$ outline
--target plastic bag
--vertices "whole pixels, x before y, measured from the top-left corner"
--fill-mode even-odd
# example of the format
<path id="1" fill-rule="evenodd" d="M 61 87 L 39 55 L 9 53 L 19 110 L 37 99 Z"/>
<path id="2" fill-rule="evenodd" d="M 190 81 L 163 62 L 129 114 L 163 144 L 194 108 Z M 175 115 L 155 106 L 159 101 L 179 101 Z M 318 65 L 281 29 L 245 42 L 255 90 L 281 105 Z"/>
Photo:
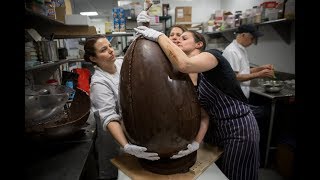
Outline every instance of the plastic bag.
<path id="1" fill-rule="evenodd" d="M 86 68 L 77 68 L 72 70 L 79 75 L 78 77 L 78 80 L 77 87 L 82 90 L 88 93 L 89 95 L 90 91 L 90 82 L 91 72 Z"/>

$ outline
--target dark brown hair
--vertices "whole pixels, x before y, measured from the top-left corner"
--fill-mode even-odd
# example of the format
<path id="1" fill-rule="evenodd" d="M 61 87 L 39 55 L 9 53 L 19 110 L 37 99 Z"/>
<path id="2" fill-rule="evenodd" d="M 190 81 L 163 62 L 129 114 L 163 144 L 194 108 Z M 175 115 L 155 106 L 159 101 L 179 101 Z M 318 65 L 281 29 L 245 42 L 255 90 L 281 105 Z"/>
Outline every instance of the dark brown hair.
<path id="1" fill-rule="evenodd" d="M 188 30 L 186 26 L 178 24 L 176 24 L 170 27 L 170 31 L 167 32 L 169 33 L 168 36 L 170 36 L 170 34 L 173 28 L 179 28 L 184 32 Z"/>
<path id="2" fill-rule="evenodd" d="M 98 35 L 95 35 L 91 37 L 87 38 L 84 46 L 84 52 L 85 50 L 84 59 L 85 61 L 90 62 L 94 64 L 95 64 L 95 63 L 91 61 L 89 57 L 92 56 L 96 56 L 96 50 L 94 46 L 98 39 L 105 38 L 106 38 L 106 36 L 101 34 L 96 34 Z"/>
<path id="3" fill-rule="evenodd" d="M 203 44 L 203 46 L 199 49 L 202 51 L 204 51 L 206 48 L 206 42 L 204 36 L 200 33 L 196 31 L 192 30 L 188 30 L 184 32 L 188 32 L 192 33 L 194 39 L 196 43 L 198 42 L 202 42 Z"/>

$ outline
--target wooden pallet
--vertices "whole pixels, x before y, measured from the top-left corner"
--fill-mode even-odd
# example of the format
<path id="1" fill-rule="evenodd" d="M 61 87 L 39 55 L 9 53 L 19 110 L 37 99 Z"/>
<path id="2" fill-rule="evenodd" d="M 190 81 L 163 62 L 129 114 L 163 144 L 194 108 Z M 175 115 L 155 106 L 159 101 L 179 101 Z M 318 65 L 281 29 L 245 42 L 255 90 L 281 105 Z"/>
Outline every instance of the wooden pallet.
<path id="1" fill-rule="evenodd" d="M 189 172 L 169 175 L 162 175 L 153 173 L 142 168 L 138 161 L 136 157 L 126 154 L 125 153 L 115 158 L 111 159 L 111 161 L 116 167 L 133 180 L 151 180 L 149 179 L 156 180 L 193 180 L 197 178 L 213 163 L 219 158 L 222 153 L 222 150 L 214 146 L 210 146 L 206 144 L 201 144 L 201 145 L 197 153 L 197 160 L 195 164 L 189 169 Z"/>

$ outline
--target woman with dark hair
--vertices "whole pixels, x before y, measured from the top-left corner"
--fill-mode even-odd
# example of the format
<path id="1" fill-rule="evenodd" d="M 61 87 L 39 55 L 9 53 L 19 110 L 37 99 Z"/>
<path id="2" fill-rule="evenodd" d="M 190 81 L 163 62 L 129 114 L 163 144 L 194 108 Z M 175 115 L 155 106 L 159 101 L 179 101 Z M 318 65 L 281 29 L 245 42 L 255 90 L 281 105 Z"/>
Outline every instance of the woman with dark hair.
<path id="1" fill-rule="evenodd" d="M 114 51 L 110 43 L 104 35 L 96 35 L 87 39 L 84 46 L 85 53 L 83 58 L 94 65 L 94 73 L 91 78 L 90 88 L 91 110 L 97 123 L 97 132 L 96 147 L 98 156 L 99 172 L 99 178 L 104 179 L 117 177 L 114 174 L 118 172 L 116 168 L 110 163 L 110 159 L 117 155 L 119 152 L 119 147 L 113 140 L 110 135 L 111 133 L 112 136 L 123 149 L 127 153 L 140 158 L 144 158 L 150 160 L 156 160 L 160 159 L 157 153 L 146 152 L 147 148 L 131 144 L 127 140 L 122 129 L 121 124 L 122 123 L 118 93 L 120 77 L 120 71 L 123 59 L 119 58 L 116 58 Z M 110 168 L 113 168 L 111 172 L 113 177 L 110 177 Z"/>
<path id="2" fill-rule="evenodd" d="M 180 25 L 176 24 L 176 25 L 171 26 L 168 36 L 171 41 L 176 44 L 178 43 L 180 37 L 183 32 L 187 31 L 187 29 L 184 25 Z"/>
<path id="3" fill-rule="evenodd" d="M 177 44 L 182 33 L 188 30 L 186 26 L 178 24 L 172 26 L 171 25 L 170 30 L 168 34 L 168 37 L 173 43 L 177 45 Z M 141 23 L 149 22 L 150 21 L 150 17 L 148 15 L 146 11 L 142 11 L 137 17 L 137 20 L 138 24 Z M 197 91 L 198 80 L 199 81 L 197 73 L 189 73 L 189 76 L 193 83 Z"/>
<path id="4" fill-rule="evenodd" d="M 210 118 L 210 123 L 213 123 L 213 143 L 223 148 L 224 151 L 220 159 L 220 163 L 217 164 L 223 173 L 231 180 L 258 180 L 259 158 L 259 141 L 260 135 L 258 126 L 255 118 L 252 113 L 247 100 L 240 87 L 239 81 L 237 80 L 234 72 L 227 60 L 223 57 L 221 51 L 213 49 L 205 50 L 206 43 L 204 38 L 200 33 L 193 31 L 187 31 L 182 34 L 178 43 L 178 46 L 172 42 L 169 38 L 162 33 L 152 29 L 142 26 L 138 26 L 135 31 L 152 41 L 158 42 L 164 52 L 175 68 L 184 73 L 199 73 L 201 80 L 198 85 L 199 101 L 201 105 L 206 111 Z"/>
<path id="5" fill-rule="evenodd" d="M 176 24 L 178 25 L 173 25 L 170 29 L 169 35 L 168 37 L 174 44 L 178 45 L 179 40 L 181 35 L 182 35 L 183 32 L 187 31 L 187 29 L 184 25 L 180 25 Z M 198 73 L 188 73 L 190 78 L 192 81 L 197 91 L 198 82 L 199 80 L 198 76 Z"/>

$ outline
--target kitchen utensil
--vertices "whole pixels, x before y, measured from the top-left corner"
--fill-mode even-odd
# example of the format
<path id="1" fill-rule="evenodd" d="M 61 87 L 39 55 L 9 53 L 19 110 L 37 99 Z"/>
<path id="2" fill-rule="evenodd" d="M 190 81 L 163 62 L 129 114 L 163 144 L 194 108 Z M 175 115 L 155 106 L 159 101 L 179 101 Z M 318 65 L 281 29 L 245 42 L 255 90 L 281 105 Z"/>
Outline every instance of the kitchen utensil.
<path id="1" fill-rule="evenodd" d="M 58 49 L 59 59 L 66 59 L 67 55 L 68 57 L 68 52 L 66 48 L 60 48 Z"/>
<path id="2" fill-rule="evenodd" d="M 64 106 L 68 100 L 70 94 L 75 91 L 71 88 L 60 85 L 31 85 L 26 87 L 25 88 L 25 119 L 27 124 L 33 124 L 42 123 L 51 116 L 52 116 L 62 111 Z"/>
<path id="3" fill-rule="evenodd" d="M 50 41 L 53 41 L 55 35 L 54 34 L 53 32 L 50 36 Z"/>
<path id="4" fill-rule="evenodd" d="M 272 65 L 273 75 L 274 76 L 271 78 L 276 79 L 278 78 L 275 76 L 275 70 L 274 65 Z"/>
<path id="5" fill-rule="evenodd" d="M 26 127 L 26 130 L 25 130 L 29 137 L 35 138 L 39 138 L 39 137 L 47 139 L 47 138 L 54 139 L 61 138 L 65 138 L 73 135 L 76 133 L 81 131 L 83 127 L 87 125 L 86 122 L 88 119 L 90 112 L 90 97 L 86 92 L 76 88 L 76 91 L 74 99 L 71 103 L 70 108 L 66 109 L 54 116 L 50 116 L 52 120 L 44 123 L 36 124 L 32 126 Z"/>

